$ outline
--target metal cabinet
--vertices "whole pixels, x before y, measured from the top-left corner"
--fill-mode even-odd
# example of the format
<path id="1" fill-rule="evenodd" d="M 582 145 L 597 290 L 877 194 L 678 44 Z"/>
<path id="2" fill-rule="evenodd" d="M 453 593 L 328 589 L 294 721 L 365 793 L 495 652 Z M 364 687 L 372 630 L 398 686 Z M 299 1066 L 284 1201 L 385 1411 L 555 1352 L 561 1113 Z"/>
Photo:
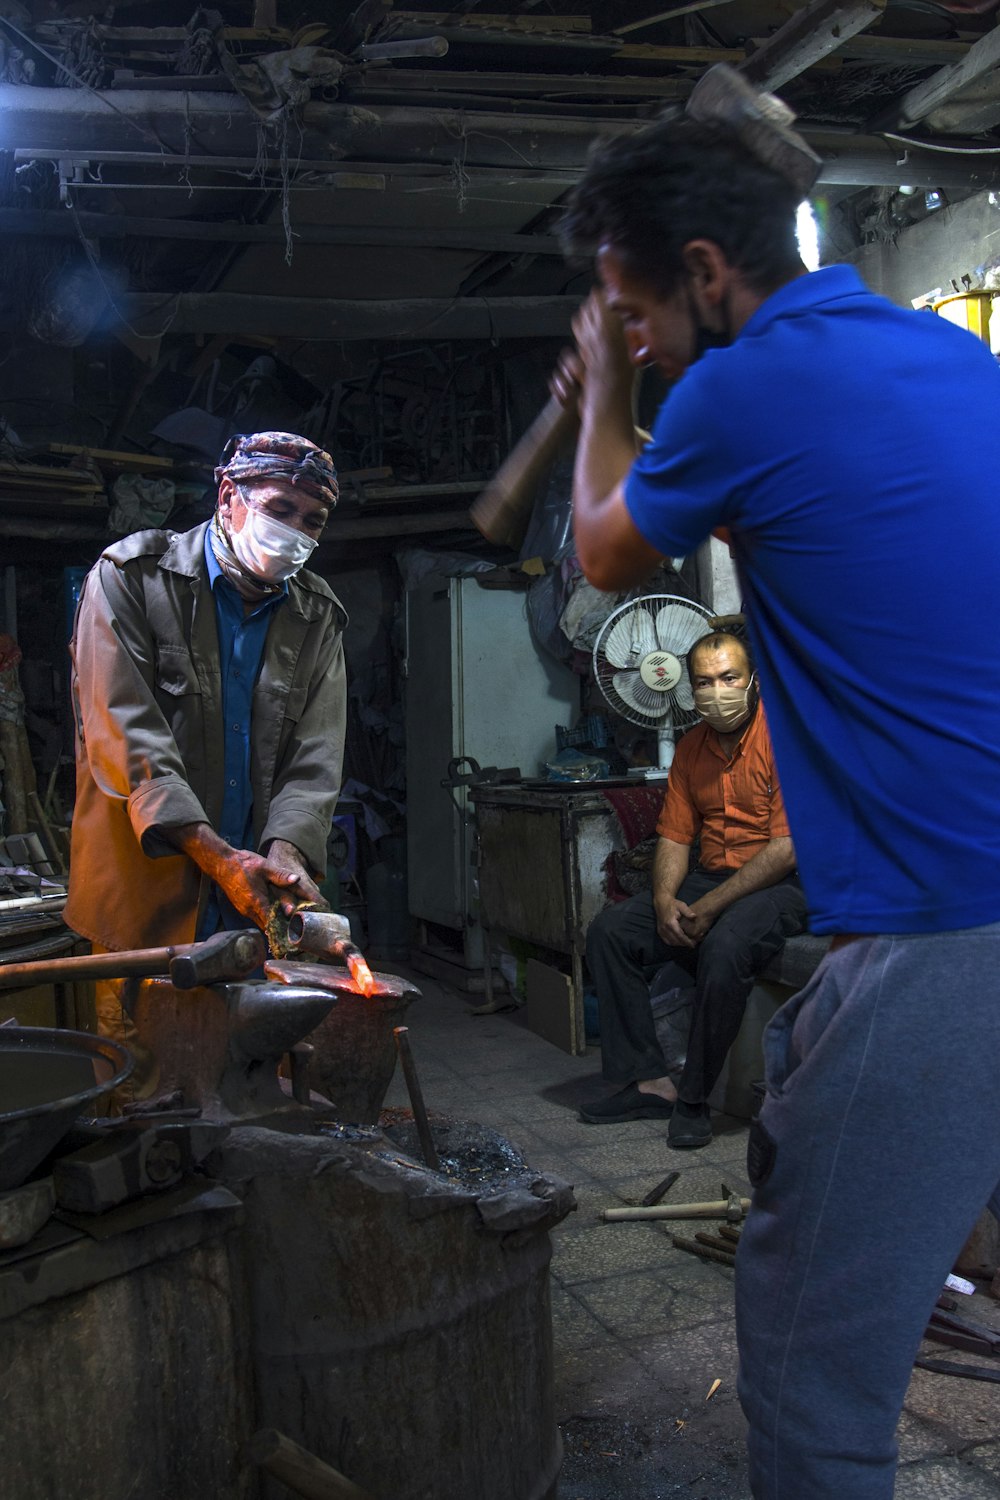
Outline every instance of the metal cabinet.
<path id="1" fill-rule="evenodd" d="M 581 1055 L 586 1047 L 583 1013 L 583 964 L 587 927 L 604 905 L 605 863 L 611 853 L 625 849 L 624 834 L 611 804 L 600 791 L 486 787 L 473 789 L 480 844 L 480 911 L 486 949 L 493 929 L 567 954 L 571 969 L 569 1000 L 571 1007 L 570 1050 Z M 487 1004 L 492 1003 L 492 972 L 488 961 L 485 966 Z"/>
<path id="2" fill-rule="evenodd" d="M 580 679 L 568 668 L 541 654 L 530 635 L 524 592 L 482 588 L 473 576 L 450 578 L 438 576 L 407 592 L 406 744 L 408 881 L 410 912 L 419 919 L 462 931 L 464 963 L 477 974 L 482 962 L 471 811 L 463 789 L 453 798 L 441 785 L 451 759 L 473 757 L 480 765 L 517 766 L 526 778 L 539 775 L 542 762 L 555 752 L 555 725 L 570 726 L 578 713 Z"/>

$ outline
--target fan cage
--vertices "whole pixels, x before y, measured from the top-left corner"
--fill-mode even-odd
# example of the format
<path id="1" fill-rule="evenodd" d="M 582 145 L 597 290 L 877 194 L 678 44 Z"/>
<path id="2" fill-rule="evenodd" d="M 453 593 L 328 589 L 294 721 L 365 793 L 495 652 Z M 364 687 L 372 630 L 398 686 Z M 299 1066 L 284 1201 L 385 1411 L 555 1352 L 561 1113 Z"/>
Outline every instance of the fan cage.
<path id="1" fill-rule="evenodd" d="M 688 727 L 698 721 L 686 667 L 686 654 L 697 640 L 710 632 L 713 613 L 704 606 L 682 596 L 659 594 L 642 596 L 623 602 L 604 622 L 593 646 L 594 677 L 611 708 L 624 720 L 660 734 Z M 670 676 L 670 663 L 665 661 L 661 669 L 657 656 L 666 653 L 678 660 L 682 674 L 674 687 L 662 689 L 644 683 L 640 669 L 643 662 L 653 662 L 653 675 L 659 670 Z"/>

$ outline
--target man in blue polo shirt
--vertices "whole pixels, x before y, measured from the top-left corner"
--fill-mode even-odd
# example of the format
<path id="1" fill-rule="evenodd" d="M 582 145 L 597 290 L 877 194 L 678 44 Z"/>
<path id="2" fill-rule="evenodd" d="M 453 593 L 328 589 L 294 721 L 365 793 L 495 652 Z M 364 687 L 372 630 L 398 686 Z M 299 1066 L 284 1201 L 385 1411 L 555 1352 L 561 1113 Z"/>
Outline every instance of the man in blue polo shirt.
<path id="1" fill-rule="evenodd" d="M 767 1096 L 749 1151 L 756 1193 L 737 1262 L 737 1319 L 753 1493 L 760 1500 L 881 1500 L 893 1494 L 898 1416 L 926 1319 L 964 1239 L 1000 1179 L 1000 657 L 981 643 L 983 616 L 1000 596 L 1000 370 L 984 345 L 929 313 L 906 312 L 871 294 L 846 266 L 806 274 L 793 236 L 798 193 L 726 129 L 685 123 L 657 125 L 594 156 L 566 214 L 567 243 L 595 257 L 600 285 L 576 319 L 577 352 L 564 358 L 555 386 L 568 400 L 577 381 L 582 424 L 574 482 L 575 535 L 582 567 L 596 587 L 615 590 L 642 582 L 661 555 L 687 554 L 716 527 L 727 528 L 736 558 L 813 931 L 835 934 L 830 953 L 807 988 L 781 1010 L 766 1034 Z M 646 450 L 636 457 L 632 427 L 632 362 L 654 362 L 674 381 Z"/>

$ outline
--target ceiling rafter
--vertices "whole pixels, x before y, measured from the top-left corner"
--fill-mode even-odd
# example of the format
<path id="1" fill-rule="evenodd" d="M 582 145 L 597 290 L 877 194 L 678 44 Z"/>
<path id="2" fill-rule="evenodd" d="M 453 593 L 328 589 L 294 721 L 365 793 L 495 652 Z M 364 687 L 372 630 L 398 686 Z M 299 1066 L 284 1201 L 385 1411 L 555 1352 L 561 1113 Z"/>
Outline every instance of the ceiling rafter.
<path id="1" fill-rule="evenodd" d="M 905 128 L 920 122 L 951 101 L 955 101 L 958 107 L 951 112 L 951 128 L 983 130 L 1000 121 L 1000 25 L 974 43 L 959 62 L 944 67 L 904 95 L 898 105 L 898 122 Z M 969 101 L 969 114 L 975 113 L 975 122 L 963 123 L 961 103 L 956 98 L 965 88 L 988 81 L 997 87 L 992 109 L 981 99 Z"/>
<path id="2" fill-rule="evenodd" d="M 847 39 L 865 30 L 882 18 L 888 0 L 811 0 L 802 10 L 798 11 L 739 65 L 740 70 L 753 84 L 770 91 L 776 91 L 808 69 L 839 50 Z"/>

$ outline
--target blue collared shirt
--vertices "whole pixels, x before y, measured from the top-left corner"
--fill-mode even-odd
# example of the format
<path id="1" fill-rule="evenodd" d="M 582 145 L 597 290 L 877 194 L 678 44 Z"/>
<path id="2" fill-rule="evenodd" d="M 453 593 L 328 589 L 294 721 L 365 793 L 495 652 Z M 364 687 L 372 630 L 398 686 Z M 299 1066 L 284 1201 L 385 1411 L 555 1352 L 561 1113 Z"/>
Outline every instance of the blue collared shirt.
<path id="1" fill-rule="evenodd" d="M 205 536 L 205 558 L 215 606 L 218 637 L 224 723 L 224 790 L 222 810 L 217 833 L 237 850 L 252 847 L 253 799 L 250 769 L 250 732 L 253 692 L 259 674 L 272 614 L 287 596 L 287 583 L 281 592 L 245 612 L 244 601 L 218 565 L 211 543 L 211 526 Z M 219 929 L 247 927 L 247 919 L 239 914 L 221 892 L 214 888 L 198 929 L 199 940 Z"/>
<path id="2" fill-rule="evenodd" d="M 835 266 L 794 279 L 763 301 L 729 348 L 708 352 L 681 377 L 661 408 L 649 443 L 624 485 L 627 508 L 639 532 L 664 555 L 688 554 L 718 524 L 730 527 L 795 849 L 815 931 L 907 933 L 972 927 L 1000 920 L 1000 656 L 992 642 L 991 618 L 1000 594 L 1000 368 L 984 343 L 932 313 L 903 309 L 869 291 L 851 267 Z"/>

